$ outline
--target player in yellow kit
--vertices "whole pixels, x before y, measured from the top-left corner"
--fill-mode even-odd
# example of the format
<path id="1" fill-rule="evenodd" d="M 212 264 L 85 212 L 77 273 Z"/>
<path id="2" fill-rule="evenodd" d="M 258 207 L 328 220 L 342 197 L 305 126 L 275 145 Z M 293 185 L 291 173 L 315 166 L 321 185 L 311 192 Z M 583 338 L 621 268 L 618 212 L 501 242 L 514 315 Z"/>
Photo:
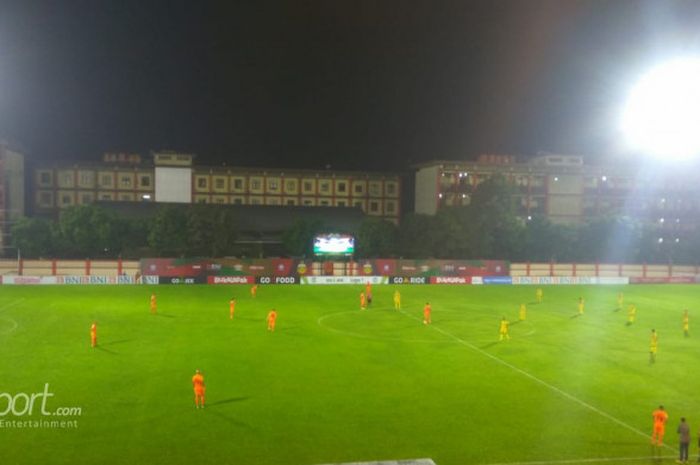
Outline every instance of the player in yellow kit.
<path id="1" fill-rule="evenodd" d="M 152 293 L 150 299 L 150 310 L 152 314 L 155 314 L 157 310 L 157 302 L 155 293 Z"/>
<path id="2" fill-rule="evenodd" d="M 360 295 L 360 309 L 362 310 L 366 309 L 367 305 L 366 297 L 364 292 L 361 292 Z"/>
<path id="3" fill-rule="evenodd" d="M 502 341 L 505 337 L 506 341 L 510 339 L 509 332 L 509 323 L 506 319 L 504 315 L 500 323 L 499 332 L 499 341 Z"/>
<path id="4" fill-rule="evenodd" d="M 689 316 L 688 311 L 689 310 L 685 309 L 683 315 L 683 326 L 684 336 L 687 337 L 689 336 Z"/>
<path id="5" fill-rule="evenodd" d="M 254 298 L 257 296 L 257 292 L 258 286 L 259 285 L 255 284 L 250 288 L 251 297 Z"/>
<path id="6" fill-rule="evenodd" d="M 231 298 L 229 302 L 229 306 L 230 318 L 232 320 L 234 316 L 235 308 L 236 301 L 235 298 Z"/>
<path id="7" fill-rule="evenodd" d="M 91 347 L 95 348 L 97 345 L 97 326 L 96 322 L 93 322 L 91 326 L 90 332 L 91 338 Z"/>
<path id="8" fill-rule="evenodd" d="M 650 350 L 650 359 L 649 363 L 651 364 L 655 363 L 656 359 L 656 356 L 658 348 L 658 335 L 655 330 L 656 329 L 652 329 L 651 331 Z"/>
<path id="9" fill-rule="evenodd" d="M 519 309 L 519 319 L 520 321 L 524 321 L 526 319 L 526 315 L 527 311 L 526 306 L 524 303 L 521 303 Z"/>
<path id="10" fill-rule="evenodd" d="M 536 297 L 537 303 L 542 303 L 543 297 L 543 291 L 541 288 L 537 288 L 536 293 Z"/>
<path id="11" fill-rule="evenodd" d="M 584 307 L 585 303 L 583 297 L 579 297 L 578 304 L 578 313 L 579 315 L 583 315 L 584 313 Z"/>
<path id="12" fill-rule="evenodd" d="M 394 308 L 397 310 L 400 310 L 401 308 L 401 296 L 399 291 L 397 290 L 395 290 L 393 297 Z"/>
<path id="13" fill-rule="evenodd" d="M 624 301 L 624 294 L 621 292 L 619 292 L 617 298 L 617 311 L 618 311 L 622 310 Z"/>
<path id="14" fill-rule="evenodd" d="M 635 322 L 636 316 L 636 307 L 634 304 L 630 304 L 628 308 L 628 319 L 627 326 L 631 325 Z"/>
<path id="15" fill-rule="evenodd" d="M 195 374 L 192 378 L 192 382 L 193 386 L 195 404 L 196 408 L 203 408 L 205 403 L 205 387 L 204 378 L 199 369 L 197 369 Z"/>

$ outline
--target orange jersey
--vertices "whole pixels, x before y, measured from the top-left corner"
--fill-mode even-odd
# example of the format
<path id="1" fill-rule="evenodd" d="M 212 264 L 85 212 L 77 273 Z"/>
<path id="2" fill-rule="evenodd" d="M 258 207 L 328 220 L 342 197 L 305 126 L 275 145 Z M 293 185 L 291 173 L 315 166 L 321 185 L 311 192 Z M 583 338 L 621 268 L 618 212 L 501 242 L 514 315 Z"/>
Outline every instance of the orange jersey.
<path id="1" fill-rule="evenodd" d="M 231 300 L 229 304 L 229 308 L 231 313 L 233 313 L 235 309 L 235 300 Z"/>
<path id="2" fill-rule="evenodd" d="M 251 296 L 255 297 L 257 293 L 257 285 L 253 285 L 251 288 L 250 293 L 251 291 Z"/>
<path id="3" fill-rule="evenodd" d="M 664 426 L 668 419 L 668 415 L 666 411 L 661 409 L 656 409 L 652 414 L 655 426 L 662 427 Z"/>
<path id="4" fill-rule="evenodd" d="M 424 314 L 425 315 L 430 315 L 431 311 L 431 306 L 429 305 L 425 305 L 424 310 L 423 308 Z"/>
<path id="5" fill-rule="evenodd" d="M 267 321 L 271 323 L 275 321 L 277 317 L 277 313 L 273 310 L 274 311 L 270 311 L 267 317 Z"/>
<path id="6" fill-rule="evenodd" d="M 92 340 L 96 340 L 97 336 L 97 328 L 96 324 L 92 324 L 91 327 L 90 331 L 91 337 Z"/>
<path id="7" fill-rule="evenodd" d="M 152 295 L 150 299 L 150 306 L 152 309 L 156 308 L 157 303 L 156 300 L 156 296 L 154 295 Z"/>
<path id="8" fill-rule="evenodd" d="M 366 284 L 365 291 L 367 295 L 371 294 L 372 290 L 371 282 L 370 284 L 369 282 Z"/>
<path id="9" fill-rule="evenodd" d="M 366 297 L 364 293 L 361 293 L 360 296 L 360 300 L 361 306 L 364 306 L 366 301 Z"/>
<path id="10" fill-rule="evenodd" d="M 193 388 L 194 386 L 195 391 L 203 391 L 204 387 L 205 387 L 203 374 L 199 373 L 196 373 L 192 378 Z"/>

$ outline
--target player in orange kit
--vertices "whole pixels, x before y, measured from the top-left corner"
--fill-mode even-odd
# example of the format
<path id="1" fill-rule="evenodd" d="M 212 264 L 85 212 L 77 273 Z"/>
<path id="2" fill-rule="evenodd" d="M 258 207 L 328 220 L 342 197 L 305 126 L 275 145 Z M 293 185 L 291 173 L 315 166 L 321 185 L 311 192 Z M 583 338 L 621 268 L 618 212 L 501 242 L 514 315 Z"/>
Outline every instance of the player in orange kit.
<path id="1" fill-rule="evenodd" d="M 426 302 L 426 303 L 423 310 L 424 315 L 423 322 L 425 324 L 431 324 L 431 310 L 432 312 L 431 306 L 429 302 Z"/>
<path id="2" fill-rule="evenodd" d="M 276 320 L 277 316 L 277 313 L 275 309 L 271 309 L 267 317 L 267 327 L 268 331 L 274 331 L 275 329 Z"/>
<path id="3" fill-rule="evenodd" d="M 258 286 L 259 285 L 255 284 L 251 287 L 250 291 L 252 299 L 253 298 L 255 298 L 257 294 L 257 290 Z"/>
<path id="4" fill-rule="evenodd" d="M 229 302 L 230 318 L 232 320 L 234 316 L 235 306 L 236 303 L 235 298 L 231 298 Z"/>
<path id="5" fill-rule="evenodd" d="M 654 421 L 653 432 L 651 438 L 651 444 L 654 445 L 661 446 L 665 432 L 665 425 L 668 419 L 668 415 L 664 408 L 662 404 L 652 413 L 653 421 Z"/>
<path id="6" fill-rule="evenodd" d="M 90 329 L 91 341 L 91 347 L 96 347 L 97 343 L 97 326 L 96 322 L 93 322 Z"/>
<path id="7" fill-rule="evenodd" d="M 155 314 L 157 310 L 157 302 L 155 293 L 152 293 L 150 299 L 150 310 L 152 314 Z"/>
<path id="8" fill-rule="evenodd" d="M 360 295 L 360 308 L 361 310 L 366 309 L 367 305 L 366 304 L 366 297 L 364 292 L 361 292 Z"/>
<path id="9" fill-rule="evenodd" d="M 366 302 L 369 306 L 372 302 L 372 286 L 369 280 L 366 284 L 365 288 L 365 292 Z"/>
<path id="10" fill-rule="evenodd" d="M 196 408 L 203 408 L 205 404 L 205 387 L 204 378 L 199 369 L 197 369 L 195 374 L 192 378 L 192 382 L 194 391 L 194 397 Z"/>

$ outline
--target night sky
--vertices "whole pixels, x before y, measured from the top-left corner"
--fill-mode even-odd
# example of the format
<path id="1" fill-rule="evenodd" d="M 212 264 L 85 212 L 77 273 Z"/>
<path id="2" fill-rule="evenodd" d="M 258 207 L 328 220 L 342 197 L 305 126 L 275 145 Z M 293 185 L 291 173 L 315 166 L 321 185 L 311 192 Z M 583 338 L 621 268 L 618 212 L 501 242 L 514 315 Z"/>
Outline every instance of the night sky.
<path id="1" fill-rule="evenodd" d="M 0 137 L 21 146 L 34 160 L 99 160 L 104 151 L 148 153 L 152 149 L 170 149 L 197 153 L 199 164 L 316 168 L 328 165 L 340 169 L 406 169 L 410 164 L 435 159 L 472 159 L 480 153 L 534 154 L 539 151 L 585 155 L 591 162 L 621 155 L 616 119 L 626 90 L 636 76 L 656 61 L 700 49 L 700 1 L 466 1 L 375 1 L 197 2 L 78 1 L 46 2 L 0 0 Z"/>

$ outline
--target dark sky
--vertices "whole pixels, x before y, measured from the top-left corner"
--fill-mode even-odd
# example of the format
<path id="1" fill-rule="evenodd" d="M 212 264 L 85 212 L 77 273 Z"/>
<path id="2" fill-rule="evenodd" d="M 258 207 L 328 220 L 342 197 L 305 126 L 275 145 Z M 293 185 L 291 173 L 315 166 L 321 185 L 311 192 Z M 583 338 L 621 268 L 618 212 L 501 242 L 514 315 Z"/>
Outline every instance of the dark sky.
<path id="1" fill-rule="evenodd" d="M 533 154 L 538 151 L 581 154 L 592 158 L 614 155 L 619 149 L 615 118 L 631 80 L 656 60 L 700 47 L 700 2 L 600 0 L 374 1 L 203 2 L 91 1 L 40 2 L 0 0 L 0 137 L 19 143 L 33 158 L 97 160 L 105 150 L 146 153 L 153 148 L 196 152 L 201 163 L 313 168 L 329 164 L 337 168 L 399 168 L 430 159 L 466 159 L 481 153 Z"/>

